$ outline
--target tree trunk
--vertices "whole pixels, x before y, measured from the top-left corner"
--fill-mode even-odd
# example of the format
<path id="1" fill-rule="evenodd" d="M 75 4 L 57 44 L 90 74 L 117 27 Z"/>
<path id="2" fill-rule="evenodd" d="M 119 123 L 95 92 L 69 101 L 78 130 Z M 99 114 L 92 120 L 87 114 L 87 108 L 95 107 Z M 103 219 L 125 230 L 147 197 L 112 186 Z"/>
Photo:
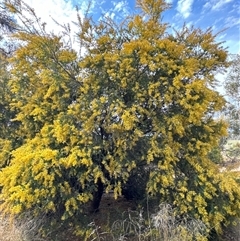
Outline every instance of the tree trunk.
<path id="1" fill-rule="evenodd" d="M 93 194 L 93 198 L 90 209 L 90 212 L 95 212 L 99 211 L 99 208 L 100 204 L 104 189 L 104 186 L 100 178 L 98 178 L 97 185 L 97 189 Z"/>

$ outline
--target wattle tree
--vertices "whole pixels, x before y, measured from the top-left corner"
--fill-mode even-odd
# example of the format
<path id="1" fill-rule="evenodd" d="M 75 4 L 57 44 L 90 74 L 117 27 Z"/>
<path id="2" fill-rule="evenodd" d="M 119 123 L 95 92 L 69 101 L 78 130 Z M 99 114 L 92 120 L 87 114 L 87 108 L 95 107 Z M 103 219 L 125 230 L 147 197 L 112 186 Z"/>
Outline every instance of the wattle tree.
<path id="1" fill-rule="evenodd" d="M 179 215 L 188 214 L 203 221 L 208 227 L 220 230 L 221 223 L 229 220 L 229 217 L 239 216 L 240 202 L 240 192 L 236 180 L 231 176 L 219 174 L 217 166 L 209 159 L 208 154 L 226 132 L 226 126 L 223 121 L 215 118 L 214 114 L 224 106 L 225 102 L 222 96 L 215 90 L 215 73 L 227 66 L 227 52 L 215 41 L 215 37 L 210 29 L 203 31 L 199 29 L 185 27 L 172 33 L 170 26 L 161 22 L 162 13 L 169 7 L 163 0 L 138 0 L 139 13 L 128 17 L 121 26 L 109 20 L 94 23 L 91 18 L 79 19 L 79 42 L 83 52 L 82 56 L 65 41 L 64 36 L 47 33 L 44 28 L 20 29 L 13 37 L 21 43 L 11 59 L 11 75 L 9 86 L 14 97 L 9 105 L 17 112 L 12 121 L 18 122 L 16 133 L 21 137 L 21 142 L 16 148 L 12 148 L 7 167 L 1 168 L 0 177 L 1 192 L 0 197 L 1 208 L 12 213 L 19 213 L 33 209 L 36 215 L 43 212 L 62 212 L 62 219 L 66 219 L 83 211 L 84 204 L 91 202 L 91 212 L 98 209 L 103 191 L 113 190 L 115 198 L 121 195 L 123 187 L 136 168 L 143 166 L 150 171 L 145 194 L 159 197 L 159 203 L 164 202 L 174 205 Z M 9 9 L 16 14 L 24 14 L 19 6 L 8 4 Z"/>

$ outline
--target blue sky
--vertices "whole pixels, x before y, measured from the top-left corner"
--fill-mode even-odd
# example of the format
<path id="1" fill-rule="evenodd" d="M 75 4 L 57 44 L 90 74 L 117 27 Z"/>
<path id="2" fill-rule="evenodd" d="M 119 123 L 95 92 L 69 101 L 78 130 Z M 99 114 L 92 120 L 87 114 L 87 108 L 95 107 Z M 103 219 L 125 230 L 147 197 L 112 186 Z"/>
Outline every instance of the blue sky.
<path id="1" fill-rule="evenodd" d="M 185 22 L 188 26 L 193 25 L 202 29 L 212 28 L 214 33 L 220 32 L 221 30 L 225 29 L 225 31 L 219 34 L 216 41 L 225 41 L 224 47 L 228 47 L 229 53 L 240 53 L 240 1 L 236 0 L 167 0 L 172 6 L 171 8 L 163 13 L 163 21 L 168 23 L 176 29 L 180 28 Z M 49 28 L 56 30 L 57 28 L 51 21 L 50 16 L 60 22 L 70 23 L 76 19 L 76 15 L 75 6 L 77 5 L 83 13 L 89 0 L 26 0 L 24 1 L 36 10 L 37 15 L 41 16 L 42 20 L 43 21 L 47 22 Z M 135 12 L 135 0 L 92 0 L 91 14 L 96 21 L 103 16 L 108 16 L 118 21 L 122 19 L 126 16 Z"/>
<path id="2" fill-rule="evenodd" d="M 225 31 L 219 34 L 217 41 L 225 41 L 224 46 L 228 47 L 231 53 L 240 53 L 240 1 L 236 0 L 168 0 L 167 2 L 171 4 L 171 8 L 163 13 L 163 21 L 169 23 L 173 27 L 177 29 L 181 27 L 185 22 L 188 26 L 193 25 L 202 29 L 212 28 L 214 33 L 220 32 L 221 30 L 225 29 Z M 134 12 L 135 10 L 135 0 L 98 0 L 93 1 L 92 14 L 95 19 L 97 19 L 104 15 L 110 16 L 116 20 L 119 20 L 125 16 Z M 82 7 L 86 1 L 72 0 L 73 5 L 77 4 Z"/>

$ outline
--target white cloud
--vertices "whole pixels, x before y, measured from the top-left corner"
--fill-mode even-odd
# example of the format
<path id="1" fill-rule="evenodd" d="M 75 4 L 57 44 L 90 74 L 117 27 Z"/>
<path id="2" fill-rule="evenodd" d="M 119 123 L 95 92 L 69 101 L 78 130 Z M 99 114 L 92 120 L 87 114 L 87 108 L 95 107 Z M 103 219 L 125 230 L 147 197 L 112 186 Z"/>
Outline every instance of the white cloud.
<path id="1" fill-rule="evenodd" d="M 117 3 L 114 8 L 114 11 L 118 11 L 116 12 L 122 11 L 126 4 L 125 1 L 121 1 Z"/>
<path id="2" fill-rule="evenodd" d="M 104 17 L 112 19 L 114 19 L 115 15 L 115 13 L 113 12 L 106 12 L 104 15 Z"/>
<path id="3" fill-rule="evenodd" d="M 215 1 L 215 3 L 212 7 L 212 10 L 218 10 L 219 9 L 226 4 L 233 1 L 234 0 L 217 0 L 219 1 Z"/>
<path id="4" fill-rule="evenodd" d="M 114 5 L 113 12 L 117 12 L 118 14 L 115 15 L 118 17 L 119 21 L 120 20 L 124 18 L 130 14 L 129 9 L 129 5 L 128 5 L 129 3 L 125 0 L 124 1 L 120 1 L 117 3 L 114 2 Z"/>
<path id="5" fill-rule="evenodd" d="M 77 19 L 77 15 L 76 11 L 75 6 L 72 5 L 71 1 L 57 0 L 43 0 L 39 1 L 33 0 L 25 0 L 24 2 L 28 5 L 35 10 L 36 15 L 41 18 L 41 22 L 45 22 L 46 24 L 46 30 L 48 31 L 52 31 L 55 33 L 57 33 L 62 30 L 60 26 L 56 26 L 58 25 L 54 22 L 54 20 L 60 23 L 61 24 L 70 24 Z"/>
<path id="6" fill-rule="evenodd" d="M 71 0 L 65 0 L 67 1 L 61 0 L 23 0 L 27 5 L 33 9 L 37 17 L 40 18 L 40 23 L 45 24 L 45 29 L 47 33 L 51 32 L 57 35 L 61 34 L 63 38 L 67 43 L 71 44 L 73 49 L 74 49 L 78 52 L 80 49 L 78 38 L 76 34 L 79 30 L 77 25 L 72 22 L 77 22 L 77 15 L 76 6 L 73 6 Z M 69 24 L 71 29 L 70 36 L 65 35 L 63 25 L 68 25 Z M 32 20 L 33 16 L 29 13 L 25 11 L 22 15 L 27 18 Z M 79 14 L 81 18 L 83 15 L 84 9 L 80 8 Z M 84 49 L 81 49 L 81 54 L 84 54 Z M 83 7 L 82 5 L 78 7 Z"/>
<path id="7" fill-rule="evenodd" d="M 222 45 L 228 49 L 229 53 L 234 54 L 240 54 L 240 45 L 239 41 L 235 40 L 227 40 L 227 41 L 222 44 Z"/>
<path id="8" fill-rule="evenodd" d="M 203 9 L 207 9 L 211 8 L 211 3 L 209 1 L 207 2 L 203 5 Z"/>
<path id="9" fill-rule="evenodd" d="M 100 16 L 99 20 L 100 20 L 104 17 L 108 17 L 112 19 L 117 22 L 119 21 L 121 22 L 124 18 L 130 14 L 129 9 L 128 1 L 124 0 L 122 1 L 111 1 L 112 5 L 112 7 L 107 9 L 108 10 L 104 9 L 100 6 L 100 8 L 103 14 Z"/>
<path id="10" fill-rule="evenodd" d="M 227 36 L 226 32 L 225 34 L 222 34 L 218 36 L 218 40 L 223 41 L 221 40 L 225 40 L 223 39 Z"/>
<path id="11" fill-rule="evenodd" d="M 234 0 L 211 0 L 207 2 L 206 2 L 203 7 L 203 9 L 209 9 L 217 11 L 219 10 L 225 5 L 233 1 Z"/>
<path id="12" fill-rule="evenodd" d="M 192 7 L 194 0 L 179 0 L 177 6 L 177 10 L 184 18 L 188 18 L 191 13 Z"/>
<path id="13" fill-rule="evenodd" d="M 239 29 L 240 25 L 240 19 L 239 17 L 235 17 L 232 16 L 228 17 L 225 19 L 225 27 L 229 28 L 230 27 L 237 26 Z"/>

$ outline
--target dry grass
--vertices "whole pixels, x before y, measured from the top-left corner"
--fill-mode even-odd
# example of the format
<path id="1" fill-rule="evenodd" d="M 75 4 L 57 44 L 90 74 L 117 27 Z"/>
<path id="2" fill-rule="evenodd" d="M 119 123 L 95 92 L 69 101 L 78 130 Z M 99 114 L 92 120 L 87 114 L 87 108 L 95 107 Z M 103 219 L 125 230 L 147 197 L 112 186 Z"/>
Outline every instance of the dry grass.
<path id="1" fill-rule="evenodd" d="M 193 219 L 187 217 L 179 219 L 174 216 L 174 211 L 170 205 L 161 205 L 157 211 L 152 213 L 140 209 L 136 210 L 136 205 L 123 199 L 117 200 L 107 197 L 105 197 L 102 204 L 102 208 L 98 213 L 92 214 L 87 217 L 87 221 L 89 222 L 88 228 L 92 230 L 86 239 L 74 236 L 74 229 L 67 225 L 62 225 L 58 222 L 58 228 L 53 229 L 43 238 L 40 231 L 43 226 L 48 226 L 49 222 L 48 218 L 44 217 L 38 218 L 37 220 L 31 217 L 31 215 L 25 215 L 22 221 L 10 219 L 7 217 L 0 216 L 0 241 L 81 241 L 85 240 L 90 241 L 180 241 L 207 240 L 207 234 L 205 225 L 201 221 Z M 224 230 L 223 236 L 221 240 L 230 241 L 239 241 L 240 236 L 239 229 L 240 222 L 237 227 L 232 226 Z"/>
<path id="2" fill-rule="evenodd" d="M 207 229 L 205 225 L 200 221 L 188 218 L 184 218 L 178 219 L 174 216 L 174 211 L 170 205 L 161 205 L 159 209 L 156 213 L 151 215 L 148 213 L 144 215 L 143 211 L 136 211 L 128 210 L 122 214 L 122 218 L 114 221 L 111 226 L 109 230 L 103 228 L 95 222 L 91 222 L 92 231 L 88 239 L 90 241 L 96 240 L 97 241 L 165 241 L 178 241 L 207 240 Z"/>
<path id="3" fill-rule="evenodd" d="M 143 209 L 136 211 L 136 206 L 134 202 L 129 202 L 123 198 L 116 200 L 110 196 L 105 196 L 101 205 L 101 208 L 99 212 L 88 216 L 86 221 L 89 223 L 88 228 L 91 229 L 86 240 L 91 241 L 160 241 L 189 241 L 194 240 L 194 237 L 202 235 L 204 236 L 205 226 L 200 222 L 194 220 L 186 219 L 177 220 L 174 216 L 170 205 L 162 205 L 156 213 L 151 215 L 150 212 L 143 212 Z M 74 231 L 67 225 L 60 225 L 56 230 L 52 230 L 43 238 L 40 231 L 42 227 L 51 222 L 45 217 L 38 218 L 37 220 L 29 214 L 19 219 L 10 219 L 7 217 L 0 216 L 0 241 L 77 241 L 81 241 L 84 239 L 73 235 Z"/>
<path id="4" fill-rule="evenodd" d="M 0 217 L 0 241 L 22 241 L 24 240 L 23 236 L 23 232 L 25 231 L 22 230 L 9 220 L 9 218 L 1 216 Z"/>
<path id="5" fill-rule="evenodd" d="M 45 241 L 45 239 L 41 238 L 39 231 L 44 221 L 44 220 L 43 216 L 42 218 L 34 219 L 31 215 L 25 214 L 23 218 L 22 219 L 18 219 L 6 216 L 0 214 L 0 241 Z"/>
<path id="6" fill-rule="evenodd" d="M 200 221 L 188 217 L 176 218 L 174 215 L 174 211 L 170 205 L 161 205 L 158 209 L 154 209 L 152 203 L 140 210 L 134 202 L 130 202 L 122 197 L 116 200 L 110 195 L 104 195 L 100 208 L 100 212 L 75 218 L 72 225 L 62 223 L 56 216 L 51 220 L 47 217 L 33 218 L 30 214 L 26 214 L 20 219 L 11 220 L 7 217 L 0 216 L 0 241 L 81 241 L 85 240 L 90 241 L 180 241 L 207 240 L 207 231 L 205 225 Z M 83 225 L 83 218 L 85 219 L 84 223 L 91 230 L 88 234 L 87 240 L 74 235 L 75 229 L 75 224 L 80 225 L 79 220 Z M 239 241 L 238 237 L 239 233 L 236 228 L 232 227 L 233 228 L 225 230 L 224 235 L 225 241 Z M 47 232 L 43 239 L 41 230 L 44 227 L 48 227 Z M 50 222 L 54 219 L 56 223 L 55 227 L 50 226 Z"/>

